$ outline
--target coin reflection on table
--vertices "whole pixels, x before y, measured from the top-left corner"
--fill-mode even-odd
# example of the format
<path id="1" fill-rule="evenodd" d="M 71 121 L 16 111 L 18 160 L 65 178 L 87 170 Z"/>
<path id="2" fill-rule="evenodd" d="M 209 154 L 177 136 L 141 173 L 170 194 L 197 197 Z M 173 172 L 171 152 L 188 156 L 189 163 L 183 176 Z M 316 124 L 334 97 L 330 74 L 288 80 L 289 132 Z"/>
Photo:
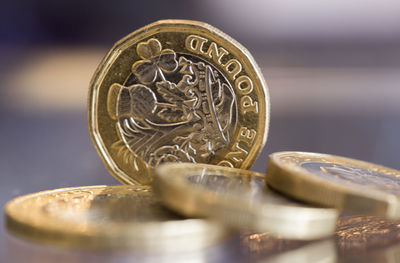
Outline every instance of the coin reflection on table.
<path id="1" fill-rule="evenodd" d="M 253 260 L 262 259 L 268 257 L 298 248 L 310 243 L 312 241 L 293 240 L 281 238 L 271 234 L 267 232 L 260 233 L 256 233 L 247 231 L 242 231 L 240 236 L 242 253 L 246 255 Z"/>
<path id="2" fill-rule="evenodd" d="M 219 223 L 201 219 L 186 219 L 165 209 L 154 196 L 149 186 L 89 186 L 85 187 L 66 188 L 40 192 L 19 197 L 9 202 L 6 208 L 6 221 L 8 230 L 17 236 L 45 243 L 69 247 L 92 248 L 130 248 L 142 251 L 162 252 L 167 251 L 194 250 L 206 247 L 221 242 L 232 232 Z"/>
<path id="3" fill-rule="evenodd" d="M 332 244 L 334 244 L 333 249 L 326 245 L 327 250 L 324 252 L 332 256 L 333 251 L 337 256 L 328 258 L 336 258 L 338 262 L 370 262 L 389 263 L 400 262 L 400 226 L 399 222 L 385 220 L 378 217 L 357 215 L 357 216 L 344 215 L 339 218 L 335 235 L 329 239 Z M 314 253 L 310 247 L 318 247 L 317 243 L 323 242 L 326 240 L 308 241 L 302 241 L 285 239 L 271 235 L 270 233 L 242 233 L 241 238 L 241 248 L 246 257 L 255 260 L 265 260 L 274 258 L 275 259 L 283 259 L 276 262 L 291 262 L 289 261 L 283 261 L 292 257 L 288 255 L 301 255 L 305 256 Z M 304 262 L 321 262 L 319 261 L 311 261 L 311 257 L 308 257 L 309 261 Z M 321 245 L 321 249 L 325 246 Z"/>
<path id="4" fill-rule="evenodd" d="M 152 263 L 157 262 L 170 263 L 205 262 L 236 262 L 237 259 L 242 257 L 235 238 L 230 238 L 212 246 L 200 249 L 185 251 L 156 251 L 154 250 L 148 251 L 125 249 L 101 249 L 63 248 L 51 246 L 41 243 L 28 241 L 6 233 L 5 237 L 7 252 L 7 262 L 16 262 L 42 263 L 47 262 L 51 263 L 55 262 L 60 263 L 83 262 L 107 262 L 120 263 L 135 262 Z"/>
<path id="5" fill-rule="evenodd" d="M 334 240 L 330 239 L 326 239 L 328 240 L 316 241 L 305 245 L 299 248 L 288 251 L 269 258 L 264 261 L 262 260 L 258 262 L 283 263 L 290 263 L 294 262 L 299 263 L 321 263 L 319 262 L 328 263 L 333 263 L 337 262 L 337 256 L 335 244 Z"/>
<path id="6" fill-rule="evenodd" d="M 353 251 L 365 251 L 374 248 L 380 248 L 389 246 L 400 242 L 400 222 L 385 220 L 381 218 L 372 216 L 343 216 L 339 218 L 335 235 L 337 239 L 338 247 L 342 252 L 349 249 Z"/>

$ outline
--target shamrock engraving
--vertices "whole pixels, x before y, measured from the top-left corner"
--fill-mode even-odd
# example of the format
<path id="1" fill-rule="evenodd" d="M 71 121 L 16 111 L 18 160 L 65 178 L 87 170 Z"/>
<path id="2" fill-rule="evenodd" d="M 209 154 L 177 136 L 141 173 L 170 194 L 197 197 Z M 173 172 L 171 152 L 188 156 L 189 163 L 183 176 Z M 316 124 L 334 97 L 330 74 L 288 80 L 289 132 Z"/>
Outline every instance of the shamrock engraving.
<path id="1" fill-rule="evenodd" d="M 137 52 L 142 60 L 136 61 L 132 66 L 132 71 L 139 80 L 140 81 L 145 84 L 149 84 L 155 81 L 158 77 L 164 81 L 166 80 L 164 76 L 163 72 L 172 72 L 176 70 L 178 66 L 178 62 L 176 60 L 176 53 L 170 49 L 166 49 L 162 50 L 161 43 L 156 39 L 152 38 L 147 41 L 139 43 L 137 47 Z"/>

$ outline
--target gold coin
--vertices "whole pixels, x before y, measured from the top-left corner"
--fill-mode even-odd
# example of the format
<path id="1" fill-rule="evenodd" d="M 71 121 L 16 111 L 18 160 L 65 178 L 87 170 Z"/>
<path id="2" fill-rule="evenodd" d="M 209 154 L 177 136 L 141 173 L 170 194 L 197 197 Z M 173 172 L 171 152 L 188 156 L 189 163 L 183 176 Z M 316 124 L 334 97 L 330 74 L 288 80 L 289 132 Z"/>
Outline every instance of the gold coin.
<path id="1" fill-rule="evenodd" d="M 389 168 L 361 161 L 348 158 L 325 154 L 298 152 L 279 152 L 271 155 L 267 171 L 267 182 L 273 188 L 287 195 L 304 201 L 345 210 L 350 212 L 385 217 L 389 219 L 396 219 L 400 218 L 400 172 Z"/>
<path id="2" fill-rule="evenodd" d="M 87 186 L 52 190 L 35 193 L 19 197 L 9 202 L 6 207 L 6 223 L 9 231 L 21 237 L 46 243 L 72 247 L 107 248 L 131 248 L 143 251 L 166 251 L 198 249 L 218 242 L 229 234 L 229 230 L 218 223 L 202 219 L 185 219 L 163 208 L 152 192 L 150 186 Z"/>
<path id="3" fill-rule="evenodd" d="M 219 220 L 233 227 L 249 229 L 262 232 L 266 231 L 276 235 L 280 235 L 285 238 L 298 239 L 315 239 L 333 234 L 338 214 L 335 209 L 319 208 L 302 205 L 291 200 L 268 189 L 265 184 L 265 176 L 258 173 L 246 170 L 202 164 L 182 164 L 166 164 L 156 168 L 154 184 L 154 191 L 169 208 L 187 216 L 203 216 Z"/>
<path id="4" fill-rule="evenodd" d="M 269 121 L 269 99 L 268 90 L 260 70 L 247 50 L 231 38 L 210 25 L 200 22 L 184 20 L 162 20 L 141 28 L 116 43 L 97 68 L 90 85 L 88 105 L 88 122 L 91 139 L 108 170 L 121 182 L 131 184 L 137 183 L 148 184 L 152 181 L 150 169 L 164 162 L 177 162 L 208 163 L 232 167 L 249 168 L 260 153 L 266 141 Z"/>

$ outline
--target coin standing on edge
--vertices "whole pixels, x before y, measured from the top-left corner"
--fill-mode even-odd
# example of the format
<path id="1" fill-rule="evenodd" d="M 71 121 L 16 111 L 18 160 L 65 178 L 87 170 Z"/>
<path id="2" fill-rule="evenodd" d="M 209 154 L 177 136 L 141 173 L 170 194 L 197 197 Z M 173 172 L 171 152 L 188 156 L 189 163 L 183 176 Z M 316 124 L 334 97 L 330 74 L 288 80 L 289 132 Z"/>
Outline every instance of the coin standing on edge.
<path id="1" fill-rule="evenodd" d="M 186 216 L 202 216 L 218 220 L 233 227 L 241 229 L 248 229 L 265 232 L 266 231 L 284 238 L 297 239 L 316 239 L 334 234 L 338 214 L 336 209 L 318 208 L 304 205 L 291 200 L 268 189 L 265 184 L 265 176 L 258 173 L 246 170 L 202 164 L 174 163 L 176 164 L 165 164 L 157 168 L 155 172 L 154 187 L 155 194 L 159 196 L 161 201 L 170 208 Z"/>
<path id="2" fill-rule="evenodd" d="M 348 158 L 325 154 L 300 152 L 279 152 L 271 154 L 267 171 L 267 182 L 271 187 L 284 194 L 303 201 L 336 208 L 350 212 L 355 213 L 385 217 L 388 219 L 400 219 L 400 172 L 392 169 L 366 162 Z"/>
<path id="3" fill-rule="evenodd" d="M 90 85 L 88 104 L 88 117 L 89 133 L 97 151 L 109 171 L 121 182 L 131 184 L 139 183 L 148 184 L 152 181 L 150 169 L 164 162 L 178 162 L 207 163 L 240 168 L 249 168 L 258 156 L 266 142 L 269 120 L 269 96 L 267 87 L 260 70 L 247 50 L 236 41 L 210 25 L 200 22 L 185 20 L 162 20 L 141 28 L 116 43 L 97 68 Z"/>
<path id="4" fill-rule="evenodd" d="M 126 248 L 137 249 L 143 252 L 150 252 L 183 251 L 200 249 L 220 242 L 232 232 L 217 222 L 201 219 L 185 219 L 164 208 L 152 192 L 150 186 L 88 186 L 52 190 L 35 193 L 19 197 L 9 202 L 6 207 L 6 221 L 7 229 L 14 234 L 28 239 L 46 243 L 70 247 L 103 248 Z"/>

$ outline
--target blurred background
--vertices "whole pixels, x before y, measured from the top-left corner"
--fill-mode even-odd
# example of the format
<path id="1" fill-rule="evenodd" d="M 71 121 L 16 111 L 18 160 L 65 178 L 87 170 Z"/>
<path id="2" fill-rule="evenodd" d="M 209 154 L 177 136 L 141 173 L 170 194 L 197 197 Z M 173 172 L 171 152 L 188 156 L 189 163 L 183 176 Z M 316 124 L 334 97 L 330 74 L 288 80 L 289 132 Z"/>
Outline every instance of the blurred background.
<path id="1" fill-rule="evenodd" d="M 1 205 L 15 196 L 35 191 L 68 186 L 119 183 L 105 170 L 89 140 L 86 119 L 86 103 L 89 81 L 101 59 L 116 41 L 140 27 L 160 19 L 177 18 L 204 21 L 220 29 L 237 40 L 249 49 L 262 69 L 270 90 L 271 100 L 271 122 L 267 145 L 252 169 L 265 172 L 269 152 L 290 150 L 324 152 L 361 159 L 400 169 L 400 27 L 400 2 L 395 0 L 374 1 L 370 0 L 344 0 L 328 1 L 301 0 L 295 1 L 263 0 L 143 1 L 128 1 L 23 0 L 2 2 L 0 12 L 0 170 L 2 181 L 0 188 Z"/>

